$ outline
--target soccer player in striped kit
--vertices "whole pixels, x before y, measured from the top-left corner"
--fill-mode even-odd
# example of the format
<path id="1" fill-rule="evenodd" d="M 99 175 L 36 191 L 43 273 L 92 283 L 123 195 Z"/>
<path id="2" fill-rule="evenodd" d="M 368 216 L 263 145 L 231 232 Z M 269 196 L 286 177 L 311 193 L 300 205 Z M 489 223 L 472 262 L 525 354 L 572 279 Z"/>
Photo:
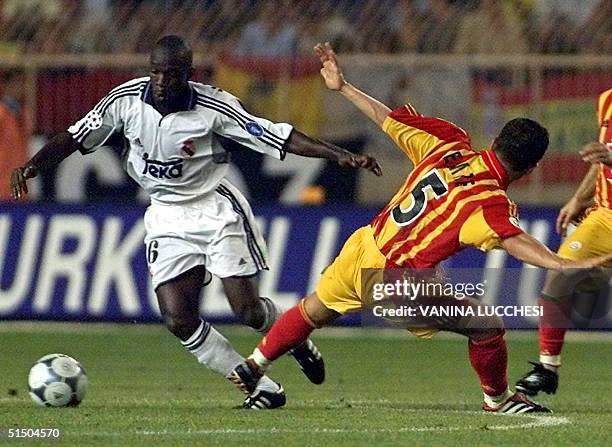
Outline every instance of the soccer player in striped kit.
<path id="1" fill-rule="evenodd" d="M 253 392 L 259 379 L 274 360 L 305 340 L 315 329 L 330 323 L 340 316 L 366 308 L 372 298 L 368 294 L 369 272 L 375 271 L 393 274 L 394 269 L 428 275 L 441 261 L 469 245 L 485 251 L 500 247 L 524 262 L 554 270 L 594 267 L 612 260 L 611 256 L 579 261 L 569 261 L 556 255 L 518 227 L 516 207 L 505 194 L 507 186 L 531 171 L 544 154 L 548 144 L 548 132 L 535 121 L 522 118 L 512 120 L 505 125 L 489 151 L 477 152 L 471 146 L 470 139 L 464 130 L 445 120 L 422 116 L 410 104 L 393 110 L 346 82 L 333 49 L 327 44 L 314 47 L 323 65 L 321 73 L 329 89 L 339 92 L 379 126 L 411 160 L 414 167 L 403 185 L 389 203 L 371 223 L 355 231 L 345 243 L 338 256 L 324 272 L 316 290 L 280 317 L 247 360 L 234 370 L 236 385 L 245 393 Z M 549 412 L 546 408 L 528 399 L 523 393 L 510 391 L 507 376 L 507 353 L 502 319 L 495 315 L 475 318 L 462 316 L 441 321 L 432 317 L 429 328 L 422 314 L 410 331 L 418 337 L 430 338 L 442 328 L 468 337 L 469 359 L 479 378 L 484 396 L 483 409 L 490 412 L 505 413 Z M 457 300 L 450 296 L 415 297 L 423 304 L 468 307 L 478 316 L 480 303 L 472 298 Z"/>
<path id="2" fill-rule="evenodd" d="M 579 260 L 612 252 L 612 129 L 609 124 L 612 114 L 612 88 L 599 95 L 597 105 L 597 117 L 599 129 L 598 141 L 586 145 L 580 152 L 582 159 L 592 165 L 574 195 L 560 211 L 557 221 L 557 231 L 565 237 L 569 223 L 580 221 L 579 225 L 563 242 L 558 251 L 559 256 L 574 260 Z M 558 386 L 558 370 L 561 365 L 561 352 L 567 330 L 573 323 L 569 317 L 574 306 L 581 307 L 587 301 L 593 302 L 602 289 L 610 281 L 610 271 L 598 277 L 590 277 L 580 281 L 552 270 L 548 275 L 539 302 L 545 311 L 540 318 L 539 333 L 539 362 L 531 362 L 534 368 L 517 381 L 516 388 L 529 395 L 536 395 L 541 391 L 554 395 Z"/>
<path id="3" fill-rule="evenodd" d="M 200 293 L 208 273 L 218 276 L 234 312 L 242 322 L 263 333 L 267 332 L 280 313 L 270 298 L 259 297 L 255 277 L 262 270 L 267 269 L 265 244 L 250 207 L 240 191 L 225 178 L 230 157 L 220 142 L 222 138 L 230 139 L 248 148 L 282 160 L 287 152 L 309 157 L 326 158 L 346 167 L 363 168 L 381 176 L 380 167 L 372 157 L 354 154 L 331 144 L 311 138 L 286 123 L 275 123 L 249 114 L 237 98 L 219 88 L 190 81 L 193 72 L 191 47 L 179 36 L 165 36 L 157 42 L 150 56 L 150 75 L 129 81 L 112 90 L 82 119 L 52 139 L 27 163 L 13 172 L 11 180 L 12 196 L 17 199 L 27 192 L 26 180 L 35 177 L 38 171 L 57 164 L 74 152 L 91 153 L 119 135 L 127 142 L 123 157 L 125 171 L 150 195 L 151 203 L 145 214 L 147 260 L 162 316 L 168 328 L 202 364 L 229 379 L 231 372 L 243 359 L 223 336 L 199 315 Z M 309 339 L 291 351 L 302 370 L 313 383 L 323 383 L 325 373 L 322 357 Z M 265 377 L 258 389 L 242 403 L 245 408 L 275 408 L 285 404 L 285 393 L 280 385 Z"/>

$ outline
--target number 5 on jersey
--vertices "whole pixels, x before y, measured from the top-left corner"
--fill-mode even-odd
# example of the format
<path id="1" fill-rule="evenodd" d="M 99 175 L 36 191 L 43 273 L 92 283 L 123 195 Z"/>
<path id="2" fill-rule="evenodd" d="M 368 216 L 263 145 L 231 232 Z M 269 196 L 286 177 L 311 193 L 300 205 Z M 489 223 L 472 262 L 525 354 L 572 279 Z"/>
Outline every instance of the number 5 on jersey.
<path id="1" fill-rule="evenodd" d="M 425 175 L 415 186 L 411 192 L 412 202 L 409 208 L 403 209 L 400 204 L 394 208 L 392 212 L 393 219 L 398 226 L 404 226 L 409 225 L 415 221 L 423 212 L 427 206 L 428 196 L 427 192 L 431 192 L 436 199 L 440 198 L 448 193 L 448 186 L 438 171 L 434 169 Z"/>

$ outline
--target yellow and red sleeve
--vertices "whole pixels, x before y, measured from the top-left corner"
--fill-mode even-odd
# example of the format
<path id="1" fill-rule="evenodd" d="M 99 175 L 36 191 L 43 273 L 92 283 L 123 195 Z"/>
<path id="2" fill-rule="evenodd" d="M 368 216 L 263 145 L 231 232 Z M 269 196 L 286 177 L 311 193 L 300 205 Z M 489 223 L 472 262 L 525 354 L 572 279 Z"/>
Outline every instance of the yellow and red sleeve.
<path id="1" fill-rule="evenodd" d="M 411 160 L 416 165 L 436 148 L 446 143 L 459 142 L 470 144 L 470 138 L 465 131 L 452 123 L 439 118 L 426 117 L 418 113 L 411 105 L 408 104 L 392 111 L 383 122 L 382 128 Z"/>
<path id="2" fill-rule="evenodd" d="M 504 202 L 500 201 L 492 205 L 486 205 L 478 208 L 464 221 L 459 234 L 460 243 L 465 246 L 472 246 L 482 251 L 488 251 L 497 248 L 501 248 L 501 244 L 504 239 L 521 234 L 522 230 L 518 225 L 518 221 L 514 212 L 515 207 L 511 202 L 507 201 Z"/>

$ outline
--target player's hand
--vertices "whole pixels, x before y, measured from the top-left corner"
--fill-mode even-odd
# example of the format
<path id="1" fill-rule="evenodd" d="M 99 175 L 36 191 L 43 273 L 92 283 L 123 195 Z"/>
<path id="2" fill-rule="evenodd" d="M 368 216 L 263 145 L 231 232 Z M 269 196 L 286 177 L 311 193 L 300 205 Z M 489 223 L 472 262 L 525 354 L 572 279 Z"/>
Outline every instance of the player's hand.
<path id="1" fill-rule="evenodd" d="M 579 153 L 584 161 L 593 164 L 598 163 L 602 163 L 608 166 L 612 166 L 612 145 L 605 145 L 601 143 L 592 142 L 586 145 L 579 151 Z"/>
<path id="2" fill-rule="evenodd" d="M 20 167 L 13 170 L 10 181 L 12 198 L 16 200 L 20 198 L 24 195 L 28 193 L 27 180 L 33 178 L 37 176 L 37 170 L 33 166 Z"/>
<path id="3" fill-rule="evenodd" d="M 346 153 L 339 156 L 338 160 L 338 164 L 343 167 L 360 168 L 365 169 L 373 173 L 378 176 L 382 176 L 382 170 L 375 158 L 368 155 L 364 155 L 348 153 Z"/>
<path id="4" fill-rule="evenodd" d="M 320 72 L 328 89 L 336 91 L 339 91 L 346 83 L 335 53 L 329 42 L 324 44 L 318 43 L 314 48 L 315 53 L 319 58 L 323 66 Z"/>
<path id="5" fill-rule="evenodd" d="M 561 236 L 565 236 L 567 232 L 567 229 L 570 223 L 577 222 L 584 212 L 588 207 L 588 205 L 583 204 L 580 200 L 573 196 L 561 209 L 556 221 L 556 230 Z"/>

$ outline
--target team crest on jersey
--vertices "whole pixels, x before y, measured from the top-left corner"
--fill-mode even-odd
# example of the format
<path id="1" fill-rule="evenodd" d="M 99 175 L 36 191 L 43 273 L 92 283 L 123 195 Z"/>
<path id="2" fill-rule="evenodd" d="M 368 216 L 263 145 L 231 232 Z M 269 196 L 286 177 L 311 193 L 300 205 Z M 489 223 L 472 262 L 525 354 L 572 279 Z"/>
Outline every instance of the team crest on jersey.
<path id="1" fill-rule="evenodd" d="M 182 159 L 167 161 L 161 161 L 149 159 L 149 153 L 144 153 L 142 158 L 145 161 L 145 165 L 142 174 L 148 175 L 154 178 L 161 179 L 176 179 L 182 177 L 183 173 L 183 161 Z"/>
<path id="2" fill-rule="evenodd" d="M 84 117 L 85 123 L 85 127 L 90 130 L 95 130 L 101 128 L 103 124 L 103 119 L 101 115 L 96 110 L 92 110 Z"/>
<path id="3" fill-rule="evenodd" d="M 582 243 L 579 241 L 573 241 L 569 244 L 569 248 L 573 250 L 580 250 L 582 247 Z"/>
<path id="4" fill-rule="evenodd" d="M 181 156 L 182 154 L 185 158 L 189 158 L 191 157 L 195 154 L 196 148 L 195 144 L 193 140 L 189 139 L 183 143 L 183 145 L 181 148 Z"/>
<path id="5" fill-rule="evenodd" d="M 256 137 L 262 136 L 264 131 L 262 126 L 254 121 L 250 121 L 245 124 L 245 129 L 252 135 Z"/>

